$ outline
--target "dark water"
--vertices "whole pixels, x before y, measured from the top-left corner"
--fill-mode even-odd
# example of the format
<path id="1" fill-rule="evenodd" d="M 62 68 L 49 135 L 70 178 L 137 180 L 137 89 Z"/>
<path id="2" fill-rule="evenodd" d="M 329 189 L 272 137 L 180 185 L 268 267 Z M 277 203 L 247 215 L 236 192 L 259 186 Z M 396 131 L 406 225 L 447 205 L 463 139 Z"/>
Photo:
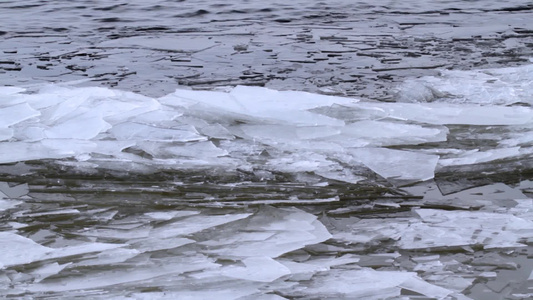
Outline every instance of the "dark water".
<path id="1" fill-rule="evenodd" d="M 17 85 L 38 82 L 53 82 L 83 79 L 92 79 L 92 83 L 140 92 L 147 95 L 160 96 L 172 91 L 179 85 L 203 88 L 241 84 L 266 86 L 278 89 L 293 89 L 392 101 L 389 88 L 406 77 L 437 74 L 436 68 L 466 69 L 517 65 L 527 63 L 532 54 L 531 12 L 533 5 L 531 1 L 299 1 L 291 2 L 273 1 L 129 1 L 1 1 L 0 8 L 2 41 L 0 48 L 3 54 L 0 66 L 0 80 L 5 84 Z"/>
<path id="2" fill-rule="evenodd" d="M 405 185 L 366 172 L 369 180 L 357 185 L 331 180 L 322 186 L 302 183 L 284 173 L 273 173 L 270 181 L 259 181 L 255 173 L 240 169 L 222 174 L 212 170 L 157 170 L 144 173 L 111 161 L 104 168 L 78 167 L 76 159 L 27 161 L 0 165 L 0 296 L 9 298 L 166 299 L 451 299 L 530 299 L 532 291 L 533 182 L 531 153 L 515 158 L 440 168 L 433 180 Z M 393 87 L 407 80 L 449 70 L 470 70 L 528 65 L 533 54 L 533 1 L 230 1 L 64 1 L 0 1 L 0 85 L 32 87 L 41 83 L 79 81 L 78 86 L 101 86 L 160 97 L 180 87 L 211 90 L 218 87 L 246 85 L 356 97 L 365 100 L 396 101 Z M 448 125 L 451 140 L 412 147 L 429 149 L 453 147 L 470 150 L 495 148 L 500 135 L 515 138 L 531 133 L 531 122 L 520 127 Z M 532 148 L 525 135 L 522 149 Z"/>

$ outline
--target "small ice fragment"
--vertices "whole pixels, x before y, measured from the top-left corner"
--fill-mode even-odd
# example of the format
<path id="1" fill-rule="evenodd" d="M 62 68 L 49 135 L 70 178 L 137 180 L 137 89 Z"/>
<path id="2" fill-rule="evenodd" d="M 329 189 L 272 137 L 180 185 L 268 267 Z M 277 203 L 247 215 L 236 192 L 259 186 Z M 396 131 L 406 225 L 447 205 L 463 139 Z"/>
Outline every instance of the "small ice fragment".
<path id="1" fill-rule="evenodd" d="M 205 230 L 206 229 L 243 219 L 248 217 L 252 214 L 245 213 L 243 214 L 229 214 L 225 215 L 203 216 L 194 216 L 174 222 L 169 224 L 165 224 L 164 226 L 152 229 L 149 237 L 160 238 L 168 238 L 183 235 L 187 235 Z"/>
<path id="2" fill-rule="evenodd" d="M 23 203 L 22 201 L 6 200 L 2 199 L 2 194 L 0 191 L 0 211 L 4 211 L 15 207 Z"/>
<path id="3" fill-rule="evenodd" d="M 0 192 L 4 194 L 9 198 L 19 198 L 29 193 L 29 189 L 28 184 L 20 184 L 12 186 L 11 186 L 6 182 L 0 182 Z M 2 195 L 1 193 L 0 196 Z"/>
<path id="4" fill-rule="evenodd" d="M 483 272 L 479 274 L 479 277 L 491 278 L 495 278 L 497 277 L 497 273 L 495 272 L 490 272 L 486 271 L 488 272 Z M 532 273 L 528 279 L 529 280 L 533 279 L 533 270 Z"/>
<path id="5" fill-rule="evenodd" d="M 291 274 L 291 271 L 287 267 L 280 263 L 269 257 L 250 257 L 242 260 L 246 267 L 229 266 L 222 271 L 222 274 L 229 277 L 247 280 L 263 282 L 271 282 L 285 275 Z"/>
<path id="6" fill-rule="evenodd" d="M 144 215 L 154 220 L 161 221 L 167 221 L 176 218 L 194 215 L 201 213 L 198 211 L 170 211 L 168 212 L 155 212 L 145 213 Z"/>
<path id="7" fill-rule="evenodd" d="M 88 258 L 76 263 L 75 266 L 88 266 L 109 265 L 114 264 L 121 263 L 140 254 L 141 252 L 135 249 L 121 248 L 114 248 L 116 249 L 111 249 L 103 251 L 94 255 L 87 255 Z"/>
<path id="8" fill-rule="evenodd" d="M 37 283 L 48 277 L 55 275 L 59 273 L 64 269 L 73 263 L 69 263 L 63 264 L 61 265 L 56 262 L 55 262 L 48 265 L 46 265 L 32 271 L 30 274 L 34 276 L 35 278 L 34 282 Z"/>
<path id="9" fill-rule="evenodd" d="M 23 217 L 37 218 L 38 217 L 48 216 L 67 215 L 76 215 L 80 214 L 80 211 L 76 209 L 64 209 L 62 210 L 46 211 L 42 212 L 38 212 L 34 213 L 24 214 Z"/>

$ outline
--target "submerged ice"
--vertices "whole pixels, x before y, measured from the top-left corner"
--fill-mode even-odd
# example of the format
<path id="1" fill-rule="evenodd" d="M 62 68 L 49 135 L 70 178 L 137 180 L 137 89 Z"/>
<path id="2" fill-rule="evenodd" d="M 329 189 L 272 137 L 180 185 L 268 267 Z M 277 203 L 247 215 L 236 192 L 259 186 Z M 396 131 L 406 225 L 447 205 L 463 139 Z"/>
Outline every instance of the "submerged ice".
<path id="1" fill-rule="evenodd" d="M 443 72 L 442 77 L 423 77 L 416 82 L 433 93 L 432 103 L 390 103 L 364 102 L 354 99 L 290 91 L 278 91 L 257 87 L 238 86 L 228 91 L 199 91 L 183 90 L 155 99 L 128 92 L 99 88 L 76 88 L 61 86 L 46 86 L 35 92 L 26 92 L 23 88 L 3 87 L 0 93 L 0 164 L 39 159 L 72 159 L 105 169 L 127 164 L 138 166 L 130 169 L 191 169 L 215 167 L 227 170 L 247 170 L 251 172 L 280 172 L 292 174 L 307 173 L 324 178 L 354 183 L 365 178 L 369 171 L 389 180 L 407 182 L 431 179 L 439 167 L 464 165 L 531 156 L 531 139 L 523 138 L 532 135 L 533 113 L 531 106 L 531 66 L 496 70 Z M 416 95 L 417 85 L 411 82 L 404 89 L 400 86 L 398 100 L 408 98 L 414 102 L 420 102 Z M 500 144 L 484 148 L 481 141 L 489 131 Z M 463 138 L 465 133 L 471 133 L 468 149 L 452 142 Z M 475 142 L 477 130 L 484 131 L 478 146 Z M 516 107 L 508 104 L 522 103 Z"/>

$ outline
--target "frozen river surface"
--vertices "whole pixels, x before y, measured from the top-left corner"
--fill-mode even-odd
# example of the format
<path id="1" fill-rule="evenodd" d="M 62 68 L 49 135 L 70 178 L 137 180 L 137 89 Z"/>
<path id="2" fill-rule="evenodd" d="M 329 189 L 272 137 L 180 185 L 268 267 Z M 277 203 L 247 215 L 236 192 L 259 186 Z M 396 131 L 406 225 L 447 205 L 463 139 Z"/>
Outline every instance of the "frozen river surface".
<path id="1" fill-rule="evenodd" d="M 530 299 L 533 291 L 533 3 L 525 1 L 300 1 L 292 3 L 249 1 L 222 2 L 212 1 L 25 1 L 1 1 L 0 52 L 0 297 L 31 299 Z"/>

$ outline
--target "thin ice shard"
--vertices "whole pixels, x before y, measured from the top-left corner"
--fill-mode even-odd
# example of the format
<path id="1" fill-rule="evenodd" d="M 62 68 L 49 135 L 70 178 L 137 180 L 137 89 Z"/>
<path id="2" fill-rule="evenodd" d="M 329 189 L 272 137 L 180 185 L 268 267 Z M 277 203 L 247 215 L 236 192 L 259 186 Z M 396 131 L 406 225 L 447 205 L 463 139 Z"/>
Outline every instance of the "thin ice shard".
<path id="1" fill-rule="evenodd" d="M 350 150 L 350 153 L 354 155 L 360 161 L 382 177 L 399 180 L 414 181 L 425 181 L 433 178 L 436 165 L 439 159 L 438 155 L 431 155 L 408 151 L 395 150 L 382 148 L 362 148 Z"/>

